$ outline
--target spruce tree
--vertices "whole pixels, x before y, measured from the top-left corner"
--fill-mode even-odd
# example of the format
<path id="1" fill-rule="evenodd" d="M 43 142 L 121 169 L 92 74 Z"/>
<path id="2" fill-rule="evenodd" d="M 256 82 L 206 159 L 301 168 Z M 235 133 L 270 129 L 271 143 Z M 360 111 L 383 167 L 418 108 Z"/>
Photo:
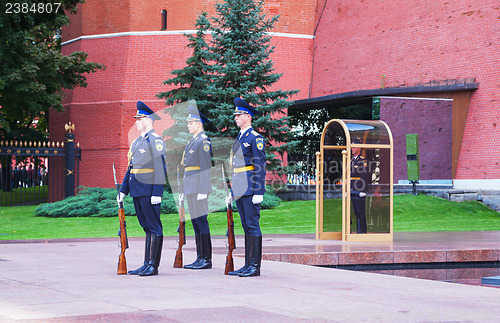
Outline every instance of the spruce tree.
<path id="1" fill-rule="evenodd" d="M 292 140 L 287 113 L 287 99 L 299 91 L 293 90 L 282 90 L 273 88 L 282 75 L 274 71 L 273 63 L 270 57 L 275 48 L 271 43 L 273 38 L 269 34 L 278 20 L 278 16 L 269 17 L 263 13 L 264 0 L 225 0 L 215 5 L 216 13 L 207 23 L 205 14 L 199 15 L 196 26 L 198 32 L 196 37 L 190 37 L 190 46 L 193 50 L 193 56 L 188 59 L 186 68 L 174 72 L 177 77 L 164 83 L 180 85 L 182 87 L 159 94 L 167 100 L 167 104 L 184 100 L 196 100 L 199 110 L 212 120 L 205 128 L 209 137 L 236 137 L 239 131 L 234 121 L 234 99 L 239 96 L 257 109 L 261 114 L 253 118 L 252 127 L 266 139 L 266 148 L 268 163 L 268 170 L 280 172 L 283 154 L 295 144 Z M 207 30 L 211 36 L 209 41 L 205 40 Z M 198 72 L 202 74 L 189 75 Z M 195 43 L 200 46 L 194 48 Z"/>
<path id="2" fill-rule="evenodd" d="M 157 95 L 158 98 L 164 98 L 166 101 L 166 105 L 169 105 L 190 100 L 199 100 L 201 101 L 206 99 L 206 93 L 205 91 L 206 83 L 209 78 L 208 74 L 210 67 L 208 62 L 209 58 L 209 48 L 206 39 L 206 34 L 209 32 L 210 22 L 205 11 L 198 16 L 195 25 L 197 31 L 195 35 L 185 34 L 188 39 L 188 43 L 187 47 L 193 50 L 192 56 L 186 60 L 186 65 L 184 68 L 172 71 L 171 74 L 176 76 L 163 82 L 166 85 L 173 85 L 178 87 L 170 91 L 162 92 Z"/>
<path id="3" fill-rule="evenodd" d="M 206 85 L 209 80 L 209 71 L 208 58 L 209 52 L 207 43 L 205 38 L 210 24 L 206 12 L 202 12 L 198 17 L 195 25 L 197 30 L 196 34 L 184 34 L 188 39 L 188 43 L 187 47 L 193 50 L 192 56 L 187 59 L 185 67 L 171 72 L 174 77 L 163 82 L 163 84 L 176 86 L 177 87 L 169 91 L 159 93 L 156 97 L 165 99 L 167 107 L 176 104 L 175 109 L 169 108 L 165 110 L 174 121 L 173 126 L 164 130 L 162 135 L 167 137 L 167 144 L 170 149 L 185 146 L 190 136 L 186 131 L 186 116 L 187 106 L 191 104 L 196 105 L 201 111 L 205 111 L 201 105 L 207 99 L 206 90 Z"/>
<path id="4" fill-rule="evenodd" d="M 282 75 L 274 72 L 273 63 L 270 57 L 275 47 L 271 44 L 272 38 L 269 34 L 278 20 L 278 16 L 269 17 L 263 13 L 264 0 L 227 0 L 216 4 L 216 15 L 213 19 L 211 29 L 212 35 L 211 50 L 213 57 L 213 80 L 208 86 L 207 92 L 209 96 L 213 97 L 216 104 L 209 107 L 209 114 L 219 116 L 213 121 L 213 126 L 217 128 L 221 134 L 235 137 L 239 130 L 236 125 L 232 114 L 234 110 L 234 97 L 240 97 L 260 111 L 261 116 L 253 116 L 252 127 L 266 138 L 266 148 L 269 170 L 277 170 L 282 161 L 275 153 L 283 154 L 287 149 L 292 147 L 287 110 L 288 105 L 287 98 L 298 91 L 292 90 L 272 90 L 271 88 L 279 79 Z"/>
<path id="5" fill-rule="evenodd" d="M 207 17 L 207 12 L 202 12 L 198 17 L 195 24 L 197 32 L 194 34 L 184 34 L 188 39 L 188 43 L 187 48 L 192 49 L 192 56 L 186 60 L 186 65 L 184 68 L 171 71 L 171 73 L 174 77 L 164 81 L 163 84 L 176 87 L 174 89 L 164 92 L 159 93 L 156 97 L 165 99 L 167 107 L 164 111 L 174 121 L 173 125 L 166 129 L 156 129 L 164 136 L 168 152 L 167 156 L 169 165 L 180 165 L 184 149 L 191 137 L 187 130 L 187 110 L 189 105 L 193 105 L 205 114 L 207 109 L 202 107 L 207 98 L 206 91 L 206 84 L 210 81 L 209 76 L 210 67 L 208 61 L 209 51 L 206 36 L 209 31 L 210 22 Z M 170 178 L 171 183 L 177 182 L 175 178 Z"/>

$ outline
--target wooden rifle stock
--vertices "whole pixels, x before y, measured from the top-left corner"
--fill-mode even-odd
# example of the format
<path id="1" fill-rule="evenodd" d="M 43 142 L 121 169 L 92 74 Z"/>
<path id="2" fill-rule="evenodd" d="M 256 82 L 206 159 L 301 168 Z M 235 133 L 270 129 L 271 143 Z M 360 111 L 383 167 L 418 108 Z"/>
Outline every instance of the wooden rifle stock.
<path id="1" fill-rule="evenodd" d="M 232 253 L 235 248 L 234 225 L 232 209 L 233 208 L 229 207 L 228 206 L 227 211 L 227 224 L 228 230 L 227 228 L 228 234 L 228 253 L 226 257 L 225 270 L 224 274 L 227 275 L 230 271 L 234 271 L 234 266 L 233 257 Z"/>
<path id="2" fill-rule="evenodd" d="M 128 247 L 128 240 L 127 236 L 126 227 L 125 212 L 123 207 L 123 203 L 120 203 L 119 213 L 120 229 L 119 235 L 120 235 L 121 252 L 119 256 L 119 259 L 117 273 L 119 275 L 123 274 L 127 274 L 127 266 L 126 261 L 125 252 Z"/>
<path id="3" fill-rule="evenodd" d="M 182 199 L 179 206 L 179 227 L 178 225 L 179 238 L 178 249 L 177 249 L 173 267 L 176 268 L 182 268 L 183 266 L 182 248 L 185 243 L 186 245 L 185 228 L 185 217 L 184 200 Z M 177 178 L 178 190 L 182 193 L 182 188 L 180 178 L 180 168 L 178 164 L 177 169 Z"/>
<path id="4" fill-rule="evenodd" d="M 120 228 L 118 234 L 120 237 L 120 244 L 121 252 L 119 258 L 117 272 L 118 275 L 127 274 L 127 266 L 126 261 L 125 252 L 128 247 L 128 240 L 126 228 L 126 222 L 123 201 L 118 203 L 119 209 L 119 218 Z M 113 162 L 113 171 L 115 186 L 119 194 L 120 194 L 119 184 L 117 183 L 115 167 Z"/>
<path id="5" fill-rule="evenodd" d="M 177 249 L 173 267 L 176 268 L 182 268 L 183 266 L 182 248 L 185 243 L 185 214 L 184 205 L 182 201 L 179 210 L 179 226 L 178 230 L 179 234 L 179 238 L 178 249 Z"/>
<path id="6" fill-rule="evenodd" d="M 224 274 L 227 275 L 230 271 L 234 271 L 233 250 L 236 248 L 234 232 L 234 222 L 233 218 L 232 201 L 226 204 L 227 210 L 227 225 L 228 247 L 228 253 L 226 257 L 225 269 Z M 227 198 L 231 197 L 230 186 L 231 185 L 229 180 L 225 174 L 224 164 L 222 164 L 222 171 L 223 181 L 227 196 Z"/>

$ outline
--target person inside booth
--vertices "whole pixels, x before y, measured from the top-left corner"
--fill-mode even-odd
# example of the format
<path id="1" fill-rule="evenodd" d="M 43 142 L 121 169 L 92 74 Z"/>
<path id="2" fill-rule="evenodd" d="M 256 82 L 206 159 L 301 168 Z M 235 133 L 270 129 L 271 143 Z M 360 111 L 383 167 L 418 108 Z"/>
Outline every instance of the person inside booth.
<path id="1" fill-rule="evenodd" d="M 357 232 L 362 234 L 367 233 L 366 208 L 366 203 L 365 199 L 368 186 L 370 183 L 370 174 L 367 161 L 365 157 L 361 155 L 361 147 L 351 147 L 351 153 L 352 157 L 351 164 L 351 199 L 353 208 L 357 222 Z M 356 138 L 352 140 L 352 144 L 362 144 L 361 140 Z"/>

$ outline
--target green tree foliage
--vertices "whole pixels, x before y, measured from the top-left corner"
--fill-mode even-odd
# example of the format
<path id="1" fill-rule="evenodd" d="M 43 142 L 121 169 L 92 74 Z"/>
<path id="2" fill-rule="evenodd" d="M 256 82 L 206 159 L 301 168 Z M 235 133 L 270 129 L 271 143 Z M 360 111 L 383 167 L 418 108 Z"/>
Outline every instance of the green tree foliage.
<path id="1" fill-rule="evenodd" d="M 294 138 L 301 143 L 293 150 L 295 154 L 309 155 L 314 156 L 315 152 L 319 151 L 320 147 L 320 139 L 325 126 L 331 119 L 347 119 L 370 120 L 372 117 L 372 110 L 371 105 L 347 105 L 334 107 L 309 110 L 290 109 L 289 113 Z"/>
<path id="2" fill-rule="evenodd" d="M 198 109 L 212 121 L 205 127 L 209 137 L 236 137 L 239 131 L 234 121 L 234 98 L 241 97 L 248 103 L 256 107 L 262 114 L 253 118 L 252 126 L 266 138 L 266 148 L 269 170 L 279 171 L 281 163 L 280 155 L 296 144 L 290 135 L 289 119 L 286 113 L 289 103 L 287 99 L 299 91 L 293 90 L 281 90 L 272 88 L 283 74 L 275 73 L 270 56 L 274 50 L 271 37 L 267 32 L 271 31 L 279 17 L 277 16 L 269 17 L 263 13 L 263 0 L 224 0 L 215 5 L 216 15 L 207 19 L 207 13 L 201 13 L 196 24 L 197 34 L 189 36 L 189 47 L 193 49 L 193 56 L 188 59 L 186 68 L 172 72 L 177 76 L 164 82 L 178 88 L 158 94 L 159 98 L 165 98 L 167 105 L 188 100 L 196 100 Z"/>
<path id="3" fill-rule="evenodd" d="M 188 39 L 188 43 L 187 47 L 193 50 L 192 56 L 186 60 L 186 66 L 182 69 L 172 71 L 171 74 L 177 76 L 163 82 L 162 84 L 178 86 L 171 91 L 159 93 L 157 97 L 166 99 L 166 105 L 172 105 L 176 103 L 192 100 L 198 101 L 198 104 L 207 99 L 205 89 L 207 82 L 209 82 L 209 76 L 210 66 L 208 61 L 209 51 L 208 45 L 206 39 L 206 35 L 209 31 L 210 24 L 206 12 L 202 12 L 198 17 L 195 26 L 197 31 L 195 35 L 185 34 Z"/>
<path id="4" fill-rule="evenodd" d="M 205 37 L 210 25 L 206 12 L 202 12 L 198 17 L 195 26 L 197 31 L 195 35 L 185 34 L 188 39 L 188 43 L 187 47 L 193 50 L 192 56 L 186 60 L 186 65 L 183 69 L 175 70 L 170 73 L 176 77 L 163 81 L 163 84 L 176 87 L 172 90 L 167 92 L 158 93 L 157 97 L 166 99 L 166 105 L 171 107 L 167 111 L 174 122 L 172 126 L 164 130 L 162 135 L 166 137 L 167 146 L 169 151 L 168 158 L 169 165 L 177 165 L 180 163 L 182 154 L 185 146 L 191 137 L 186 128 L 186 113 L 188 105 L 193 105 L 197 107 L 202 111 L 207 111 L 202 106 L 207 99 L 205 91 L 206 85 L 209 81 L 209 74 L 210 67 L 206 57 L 208 52 L 208 46 Z"/>
<path id="5" fill-rule="evenodd" d="M 70 89 L 81 86 L 87 86 L 84 73 L 91 73 L 103 67 L 99 64 L 86 62 L 87 54 L 83 52 L 76 52 L 64 57 L 61 52 L 60 28 L 70 22 L 65 11 L 75 11 L 77 4 L 84 0 L 61 0 L 62 5 L 55 12 L 55 5 L 51 8 L 52 12 L 48 13 L 46 9 L 42 11 L 38 5 L 50 3 L 46 1 L 25 0 L 20 3 L 26 7 L 18 12 L 14 6 L 9 14 L 7 4 L 12 2 L 2 1 L 0 16 L 0 138 L 10 140 L 43 140 L 46 136 L 48 110 L 52 108 L 58 111 L 63 111 L 62 101 L 63 97 L 62 89 Z M 36 121 L 36 128 L 32 125 Z"/>

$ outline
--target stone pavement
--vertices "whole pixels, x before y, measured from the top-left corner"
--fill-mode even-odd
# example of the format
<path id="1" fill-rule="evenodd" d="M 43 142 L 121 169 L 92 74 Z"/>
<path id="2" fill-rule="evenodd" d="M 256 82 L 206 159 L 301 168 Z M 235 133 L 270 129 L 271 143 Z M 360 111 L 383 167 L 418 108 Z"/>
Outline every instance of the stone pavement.
<path id="1" fill-rule="evenodd" d="M 277 261 L 263 260 L 261 277 L 242 278 L 223 275 L 226 249 L 226 237 L 213 237 L 214 257 L 214 269 L 198 271 L 172 268 L 177 243 L 173 236 L 165 240 L 160 275 L 151 277 L 142 277 L 115 274 L 119 252 L 118 239 L 85 239 L 34 241 L 0 241 L 0 322 L 496 322 L 500 321 L 500 288 L 469 285 L 320 267 Z M 500 244 L 498 231 L 482 235 L 461 233 L 427 235 L 423 234 L 396 234 L 394 244 L 349 243 L 338 241 L 316 241 L 312 235 L 282 235 L 264 236 L 264 253 L 270 257 L 274 255 L 337 252 L 339 257 L 352 251 L 375 252 L 429 250 L 438 248 L 488 250 L 487 254 L 499 256 Z M 129 270 L 140 266 L 143 255 L 143 239 L 133 238 L 126 253 Z M 183 249 L 185 262 L 191 262 L 195 257 L 193 237 L 188 237 L 188 244 Z M 235 256 L 235 266 L 240 267 L 244 259 Z M 237 246 L 243 246 L 242 237 L 238 237 Z"/>

